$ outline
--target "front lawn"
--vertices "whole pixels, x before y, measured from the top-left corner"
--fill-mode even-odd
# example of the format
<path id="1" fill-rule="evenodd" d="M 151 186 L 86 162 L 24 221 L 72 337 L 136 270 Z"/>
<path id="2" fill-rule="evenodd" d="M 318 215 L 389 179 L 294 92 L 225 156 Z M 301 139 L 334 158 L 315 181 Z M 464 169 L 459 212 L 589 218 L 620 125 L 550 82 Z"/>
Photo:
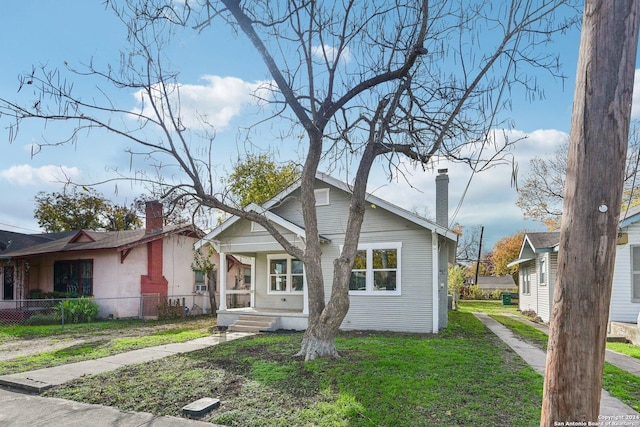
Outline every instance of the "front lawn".
<path id="1" fill-rule="evenodd" d="M 224 343 L 211 348 L 125 368 L 102 375 L 86 377 L 48 391 L 46 395 L 112 406 L 129 411 L 145 411 L 161 415 L 180 416 L 182 406 L 203 397 L 221 398 L 222 406 L 203 420 L 231 426 L 460 426 L 479 425 L 538 426 L 543 379 L 538 375 L 469 313 L 451 312 L 449 327 L 439 336 L 369 333 L 342 333 L 337 341 L 341 359 L 306 362 L 293 356 L 299 348 L 302 334 L 266 334 Z"/>

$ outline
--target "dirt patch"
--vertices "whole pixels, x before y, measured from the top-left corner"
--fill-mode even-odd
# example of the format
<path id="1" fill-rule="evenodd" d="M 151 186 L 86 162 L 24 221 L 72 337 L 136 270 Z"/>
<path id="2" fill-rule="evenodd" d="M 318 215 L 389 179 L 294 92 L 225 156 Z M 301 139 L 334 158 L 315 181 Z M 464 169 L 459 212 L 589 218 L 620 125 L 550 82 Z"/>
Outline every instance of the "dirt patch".
<path id="1" fill-rule="evenodd" d="M 128 337 L 138 337 L 156 334 L 160 332 L 179 329 L 196 329 L 200 327 L 204 328 L 210 326 L 213 321 L 214 326 L 216 321 L 204 316 L 202 319 L 185 322 L 155 324 L 147 326 L 138 326 L 124 329 L 102 330 L 98 330 L 90 333 L 63 335 L 55 335 L 50 337 L 24 338 L 9 337 L 3 339 L 0 343 L 0 361 L 6 361 L 23 356 L 28 356 L 45 352 L 53 351 L 97 341 L 104 341 L 112 339 Z"/>

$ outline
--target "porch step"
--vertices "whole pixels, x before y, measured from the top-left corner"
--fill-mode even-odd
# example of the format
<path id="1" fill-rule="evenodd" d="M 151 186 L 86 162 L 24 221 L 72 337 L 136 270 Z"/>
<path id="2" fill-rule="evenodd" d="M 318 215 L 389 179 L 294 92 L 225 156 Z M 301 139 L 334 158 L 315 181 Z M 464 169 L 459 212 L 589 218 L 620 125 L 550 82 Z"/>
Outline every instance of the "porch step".
<path id="1" fill-rule="evenodd" d="M 240 315 L 238 319 L 228 327 L 228 331 L 233 332 L 253 332 L 272 331 L 276 330 L 278 317 L 267 316 L 247 315 Z"/>

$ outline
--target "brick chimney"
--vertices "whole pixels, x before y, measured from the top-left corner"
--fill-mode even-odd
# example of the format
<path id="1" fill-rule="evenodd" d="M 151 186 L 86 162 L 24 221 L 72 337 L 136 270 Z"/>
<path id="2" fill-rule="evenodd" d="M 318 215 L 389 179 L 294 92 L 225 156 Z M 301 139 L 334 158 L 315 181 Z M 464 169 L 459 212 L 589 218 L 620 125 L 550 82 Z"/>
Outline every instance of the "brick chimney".
<path id="1" fill-rule="evenodd" d="M 448 169 L 438 169 L 438 175 L 436 178 L 436 223 L 441 226 L 448 227 L 448 183 L 449 185 Z"/>
<path id="2" fill-rule="evenodd" d="M 145 203 L 146 225 L 146 234 L 154 234 L 162 231 L 163 227 L 163 206 L 161 202 L 157 201 L 149 201 Z"/>
<path id="3" fill-rule="evenodd" d="M 148 295 L 155 295 L 166 296 L 168 292 L 168 281 L 163 275 L 163 238 L 159 236 L 146 244 L 147 252 L 147 274 L 141 276 L 141 293 L 143 296 Z M 158 201 L 150 201 L 145 204 L 146 222 L 146 227 L 145 234 L 148 236 L 155 234 L 161 233 L 163 229 L 163 205 Z"/>

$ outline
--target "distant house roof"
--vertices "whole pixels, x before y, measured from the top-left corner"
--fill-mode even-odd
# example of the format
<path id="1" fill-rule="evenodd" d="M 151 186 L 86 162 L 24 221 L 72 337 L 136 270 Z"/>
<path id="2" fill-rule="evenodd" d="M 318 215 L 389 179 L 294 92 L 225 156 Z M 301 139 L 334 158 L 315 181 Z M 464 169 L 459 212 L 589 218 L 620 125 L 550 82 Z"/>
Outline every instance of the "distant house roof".
<path id="1" fill-rule="evenodd" d="M 167 226 L 159 233 L 146 234 L 144 229 L 129 230 L 108 232 L 102 232 L 87 230 L 82 230 L 71 232 L 57 233 L 53 236 L 49 235 L 37 235 L 32 244 L 19 248 L 11 246 L 4 252 L 0 252 L 0 259 L 22 258 L 61 252 L 76 252 L 115 249 L 119 251 L 124 251 L 171 234 L 184 234 L 199 237 L 203 234 L 191 225 L 183 225 L 179 226 Z M 50 237 L 57 237 L 51 241 Z"/>
<path id="2" fill-rule="evenodd" d="M 530 233 L 525 233 L 525 241 L 528 241 L 530 245 L 535 252 L 543 252 L 552 250 L 558 246 L 560 239 L 560 232 L 534 232 Z"/>
<path id="3" fill-rule="evenodd" d="M 510 274 L 506 276 L 479 276 L 477 285 L 482 289 L 510 289 L 516 286 L 513 278 Z"/>

